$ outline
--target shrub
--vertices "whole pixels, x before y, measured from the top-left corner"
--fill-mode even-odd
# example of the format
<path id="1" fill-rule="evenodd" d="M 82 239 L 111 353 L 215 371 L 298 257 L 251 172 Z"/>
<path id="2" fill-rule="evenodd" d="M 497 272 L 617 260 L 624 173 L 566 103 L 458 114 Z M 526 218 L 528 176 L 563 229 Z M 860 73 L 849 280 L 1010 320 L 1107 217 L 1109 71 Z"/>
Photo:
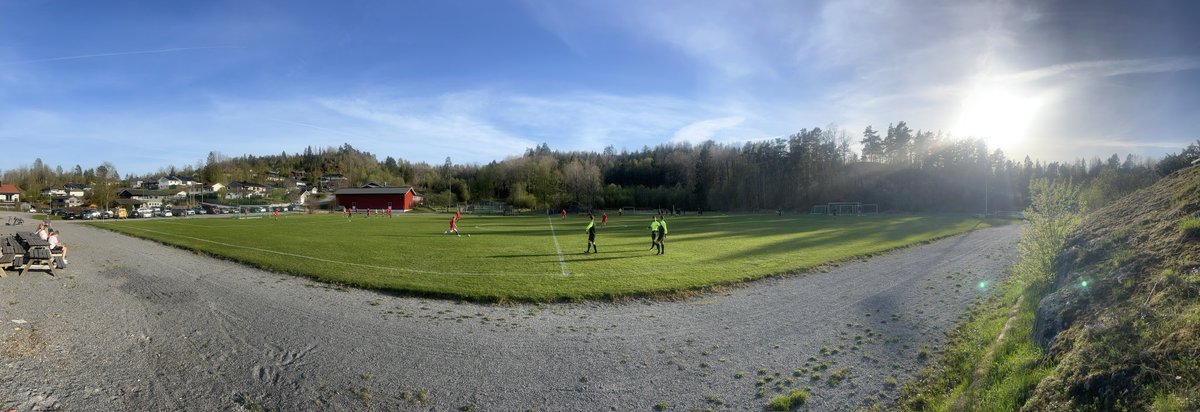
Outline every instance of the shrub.
<path id="1" fill-rule="evenodd" d="M 1180 221 L 1179 227 L 1185 238 L 1200 240 L 1200 217 L 1188 217 Z"/>
<path id="2" fill-rule="evenodd" d="M 790 411 L 795 408 L 806 403 L 809 395 L 804 389 L 794 389 L 786 394 L 776 396 L 771 399 L 766 408 L 771 411 Z"/>

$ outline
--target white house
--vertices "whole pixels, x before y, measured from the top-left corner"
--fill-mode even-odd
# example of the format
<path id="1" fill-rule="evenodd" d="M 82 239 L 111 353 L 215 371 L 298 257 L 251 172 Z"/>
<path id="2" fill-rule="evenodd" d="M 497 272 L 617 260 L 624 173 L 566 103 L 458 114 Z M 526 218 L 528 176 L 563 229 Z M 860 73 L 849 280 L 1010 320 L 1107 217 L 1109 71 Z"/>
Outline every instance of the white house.
<path id="1" fill-rule="evenodd" d="M 67 193 L 68 196 L 72 196 L 83 197 L 87 193 L 91 191 L 91 187 L 86 184 L 80 183 L 64 183 L 64 189 Z"/>
<path id="2" fill-rule="evenodd" d="M 42 189 L 40 193 L 44 196 L 56 197 L 59 196 L 67 196 L 67 191 L 61 188 L 55 188 L 51 187 Z"/>
<path id="3" fill-rule="evenodd" d="M 226 198 L 238 198 L 261 197 L 265 197 L 270 188 L 264 185 L 256 183 L 244 181 L 236 181 L 229 184 L 228 191 Z"/>
<path id="4" fill-rule="evenodd" d="M 15 207 L 20 201 L 21 190 L 16 186 L 11 184 L 0 184 L 0 206 L 11 207 Z"/>
<path id="5" fill-rule="evenodd" d="M 51 208 L 61 209 L 68 208 L 74 208 L 83 205 L 83 201 L 80 197 L 72 196 L 56 196 L 51 199 Z"/>

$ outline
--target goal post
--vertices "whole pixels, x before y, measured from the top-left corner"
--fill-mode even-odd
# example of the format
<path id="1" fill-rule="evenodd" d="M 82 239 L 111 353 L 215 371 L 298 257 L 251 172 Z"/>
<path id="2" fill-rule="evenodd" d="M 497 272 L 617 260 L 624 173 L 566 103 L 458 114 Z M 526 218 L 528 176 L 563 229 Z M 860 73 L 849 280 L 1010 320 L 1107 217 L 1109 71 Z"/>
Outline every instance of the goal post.
<path id="1" fill-rule="evenodd" d="M 810 214 L 848 215 L 878 214 L 878 204 L 866 204 L 859 202 L 828 202 L 830 203 L 814 205 L 811 209 Z"/>

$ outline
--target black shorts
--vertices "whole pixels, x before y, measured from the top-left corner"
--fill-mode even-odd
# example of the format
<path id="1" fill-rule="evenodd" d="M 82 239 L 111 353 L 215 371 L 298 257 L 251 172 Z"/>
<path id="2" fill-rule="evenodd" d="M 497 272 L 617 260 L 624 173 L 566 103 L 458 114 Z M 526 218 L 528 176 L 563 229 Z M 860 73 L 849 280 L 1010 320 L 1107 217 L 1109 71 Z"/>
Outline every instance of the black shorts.
<path id="1" fill-rule="evenodd" d="M 593 233 L 589 233 L 588 237 L 588 241 L 590 242 L 594 242 L 595 238 L 595 234 Z"/>
<path id="2" fill-rule="evenodd" d="M 663 241 L 665 238 L 665 233 L 661 232 L 658 232 L 656 235 L 656 240 L 661 241 Z"/>

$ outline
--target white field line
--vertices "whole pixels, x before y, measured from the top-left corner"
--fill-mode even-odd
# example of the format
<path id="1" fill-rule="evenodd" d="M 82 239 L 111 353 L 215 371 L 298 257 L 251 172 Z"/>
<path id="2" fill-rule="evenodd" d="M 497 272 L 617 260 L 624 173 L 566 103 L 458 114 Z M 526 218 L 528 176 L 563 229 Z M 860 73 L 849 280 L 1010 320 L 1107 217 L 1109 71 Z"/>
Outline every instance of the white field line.
<path id="1" fill-rule="evenodd" d="M 569 272 L 567 270 L 566 264 L 562 253 L 560 245 L 557 239 L 553 223 L 553 219 L 548 216 L 547 218 L 549 223 L 552 234 L 553 241 L 555 246 L 563 276 L 568 276 Z"/>
<path id="2" fill-rule="evenodd" d="M 472 276 L 489 276 L 497 274 L 483 273 L 451 272 L 444 272 L 380 266 L 349 262 L 345 262 L 309 256 L 254 247 L 238 245 L 221 242 L 200 238 L 158 231 L 142 228 L 135 228 L 137 230 L 188 239 L 230 247 L 258 251 L 292 257 L 307 259 L 322 262 L 384 270 L 406 272 L 420 274 L 445 275 Z M 545 276 L 548 274 L 516 273 L 503 273 L 498 275 L 511 276 Z"/>

